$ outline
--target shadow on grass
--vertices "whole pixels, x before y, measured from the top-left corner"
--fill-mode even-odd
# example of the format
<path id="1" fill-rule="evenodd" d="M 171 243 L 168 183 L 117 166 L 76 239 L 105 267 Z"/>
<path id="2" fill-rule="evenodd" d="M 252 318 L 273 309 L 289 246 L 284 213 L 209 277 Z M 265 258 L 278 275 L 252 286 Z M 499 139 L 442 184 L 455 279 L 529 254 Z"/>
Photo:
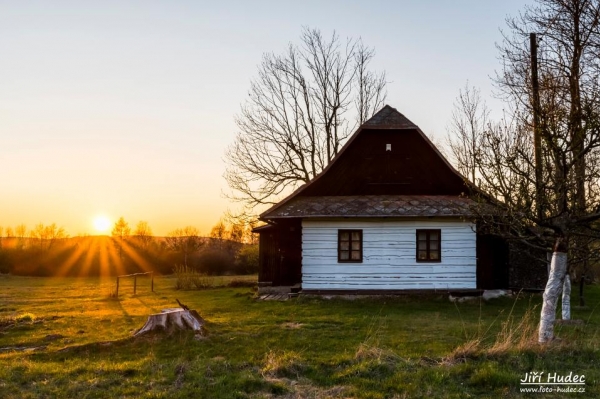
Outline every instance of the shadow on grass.
<path id="1" fill-rule="evenodd" d="M 134 298 L 143 306 L 150 311 L 149 312 L 148 314 L 158 313 L 162 312 L 160 311 L 166 307 L 162 306 L 159 308 L 149 305 L 148 301 L 139 296 L 135 296 Z M 178 307 L 178 305 L 176 305 L 172 307 Z"/>

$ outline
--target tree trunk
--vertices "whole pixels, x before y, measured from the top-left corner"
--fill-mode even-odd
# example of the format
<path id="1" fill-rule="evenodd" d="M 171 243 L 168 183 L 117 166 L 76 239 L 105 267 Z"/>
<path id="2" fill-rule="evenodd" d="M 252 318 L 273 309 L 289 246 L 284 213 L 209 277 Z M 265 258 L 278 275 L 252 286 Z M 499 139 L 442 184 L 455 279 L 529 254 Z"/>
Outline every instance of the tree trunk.
<path id="1" fill-rule="evenodd" d="M 552 257 L 550 274 L 547 283 L 543 296 L 543 302 L 542 306 L 538 340 L 541 344 L 550 341 L 554 338 L 554 329 L 555 315 L 558 297 L 561 292 L 567 269 L 567 256 L 566 249 L 562 249 L 561 240 L 557 240 L 557 244 Z"/>
<path id="2" fill-rule="evenodd" d="M 135 336 L 139 336 L 152 331 L 169 331 L 174 329 L 181 330 L 192 330 L 202 335 L 202 329 L 205 322 L 195 310 L 190 310 L 182 308 L 173 308 L 171 309 L 163 309 L 161 313 L 149 315 L 148 319 L 143 327 L 133 334 Z"/>
<path id="3" fill-rule="evenodd" d="M 562 294 L 562 320 L 571 320 L 571 305 L 570 301 L 571 291 L 571 281 L 570 276 L 567 272 L 564 279 Z"/>

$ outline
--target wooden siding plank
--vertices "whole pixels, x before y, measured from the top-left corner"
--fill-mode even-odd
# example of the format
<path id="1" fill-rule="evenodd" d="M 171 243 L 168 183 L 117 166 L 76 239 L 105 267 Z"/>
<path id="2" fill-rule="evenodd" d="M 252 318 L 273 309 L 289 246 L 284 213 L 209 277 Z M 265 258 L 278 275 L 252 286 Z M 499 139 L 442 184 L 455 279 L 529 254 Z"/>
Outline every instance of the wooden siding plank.
<path id="1" fill-rule="evenodd" d="M 345 274 L 358 275 L 390 275 L 394 276 L 408 274 L 424 274 L 469 273 L 476 273 L 476 268 L 475 264 L 470 265 L 450 266 L 446 265 L 442 266 L 424 267 L 420 264 L 415 266 L 410 265 L 402 266 L 393 266 L 383 265 L 374 267 L 370 266 L 355 266 L 358 264 L 353 264 L 346 268 L 346 265 L 321 267 L 309 266 L 303 267 L 303 275 L 316 275 L 320 274 L 339 275 Z"/>
<path id="2" fill-rule="evenodd" d="M 476 288 L 476 238 L 475 225 L 457 220 L 428 220 L 414 221 L 381 219 L 375 220 L 307 220 L 303 221 L 302 236 L 302 286 L 306 289 L 468 289 Z M 442 231 L 442 254 L 440 263 L 416 263 L 416 240 L 415 236 L 417 228 L 438 229 Z M 363 229 L 363 262 L 356 264 L 337 263 L 337 249 L 338 229 Z"/>
<path id="3" fill-rule="evenodd" d="M 391 241 L 384 242 L 370 241 L 363 240 L 363 243 L 369 244 L 369 250 L 382 250 L 386 249 L 403 250 L 407 251 L 414 250 L 414 244 L 410 243 L 406 240 L 409 237 L 403 237 L 406 241 L 390 242 Z M 305 242 L 309 247 L 305 246 L 304 253 L 319 252 L 322 250 L 330 250 L 337 251 L 337 242 L 325 241 L 317 240 L 319 241 L 310 241 L 306 240 Z M 443 241 L 444 249 L 449 250 L 453 250 L 476 249 L 476 242 L 468 240 L 460 241 Z M 395 238 L 390 237 L 390 241 Z"/>
<path id="4" fill-rule="evenodd" d="M 333 256 L 321 257 L 303 257 L 303 271 L 307 267 L 318 266 L 323 267 L 343 265 L 343 269 L 340 269 L 341 272 L 354 270 L 361 265 L 371 268 L 383 266 L 390 266 L 397 267 L 408 266 L 424 268 L 431 267 L 432 263 L 416 262 L 414 254 L 411 258 L 399 258 L 392 259 L 381 257 L 363 256 L 363 263 L 343 264 L 338 264 L 337 257 Z M 444 259 L 444 254 L 442 254 L 442 261 L 436 265 L 457 266 L 476 266 L 476 260 L 470 257 L 459 257 Z"/>
<path id="5" fill-rule="evenodd" d="M 442 283 L 430 282 L 416 283 L 394 284 L 350 284 L 346 283 L 340 284 L 331 283 L 319 284 L 303 284 L 303 288 L 309 290 L 332 290 L 336 289 L 341 290 L 375 290 L 373 289 L 382 290 L 433 289 L 443 290 L 458 289 L 476 289 L 476 284 L 471 281 L 465 281 L 463 282 L 452 282 Z"/>

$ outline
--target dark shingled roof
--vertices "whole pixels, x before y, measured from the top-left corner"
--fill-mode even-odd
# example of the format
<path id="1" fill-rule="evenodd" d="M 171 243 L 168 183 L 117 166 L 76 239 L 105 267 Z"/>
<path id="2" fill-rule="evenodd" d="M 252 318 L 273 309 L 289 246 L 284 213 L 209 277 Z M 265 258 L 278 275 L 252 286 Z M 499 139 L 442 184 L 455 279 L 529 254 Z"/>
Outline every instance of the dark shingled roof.
<path id="1" fill-rule="evenodd" d="M 364 129 L 418 129 L 417 126 L 394 108 L 388 105 L 386 105 L 378 112 L 361 126 Z"/>
<path id="2" fill-rule="evenodd" d="M 292 199 L 269 214 L 267 219 L 290 218 L 353 217 L 457 217 L 474 215 L 473 206 L 477 203 L 467 198 L 451 196 L 370 195 L 364 196 L 337 196 L 297 197 Z"/>

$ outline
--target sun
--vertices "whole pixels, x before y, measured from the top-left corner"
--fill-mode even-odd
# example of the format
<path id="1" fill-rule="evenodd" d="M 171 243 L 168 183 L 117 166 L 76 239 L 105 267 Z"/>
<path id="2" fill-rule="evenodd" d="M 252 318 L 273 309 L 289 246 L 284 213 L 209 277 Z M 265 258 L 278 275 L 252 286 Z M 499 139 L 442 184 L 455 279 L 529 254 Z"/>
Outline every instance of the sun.
<path id="1" fill-rule="evenodd" d="M 111 221 L 105 216 L 104 215 L 100 215 L 95 217 L 93 221 L 93 225 L 96 231 L 100 233 L 105 233 L 109 230 L 111 225 Z"/>

